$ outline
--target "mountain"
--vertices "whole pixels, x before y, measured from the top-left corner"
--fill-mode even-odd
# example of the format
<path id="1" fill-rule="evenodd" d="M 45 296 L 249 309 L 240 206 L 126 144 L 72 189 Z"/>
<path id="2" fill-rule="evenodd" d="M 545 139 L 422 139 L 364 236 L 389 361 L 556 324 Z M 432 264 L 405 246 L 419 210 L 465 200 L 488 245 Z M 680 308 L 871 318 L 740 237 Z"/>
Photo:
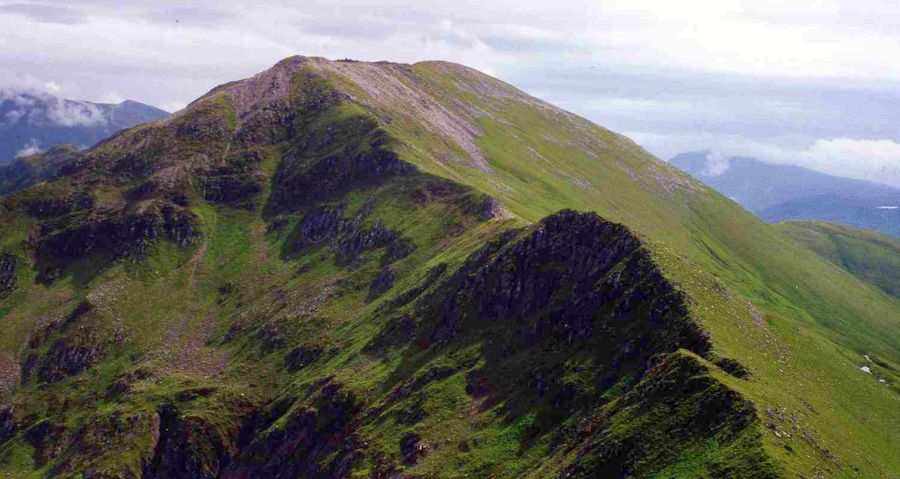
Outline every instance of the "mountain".
<path id="1" fill-rule="evenodd" d="M 50 178 L 19 181 L 0 209 L 0 474 L 16 477 L 691 477 L 891 477 L 900 467 L 900 373 L 900 302 L 850 274 L 701 183 L 643 151 L 634 142 L 467 67 L 443 62 L 373 63 L 292 57 L 251 78 L 221 85 L 166 120 L 138 126 L 67 159 Z"/>
<path id="2" fill-rule="evenodd" d="M 72 144 L 79 148 L 89 147 L 120 130 L 133 127 L 138 124 L 162 119 L 169 114 L 164 111 L 138 102 L 127 100 L 118 104 L 104 104 L 60 99 L 48 93 L 2 89 L 0 93 L 0 164 L 18 157 L 38 153 L 57 145 Z"/>
<path id="3" fill-rule="evenodd" d="M 26 188 L 32 184 L 51 179 L 57 176 L 65 166 L 75 161 L 81 154 L 78 149 L 70 145 L 61 145 L 54 147 L 42 154 L 36 154 L 18 158 L 6 164 L 0 164 L 0 195 L 5 195 Z"/>
<path id="4" fill-rule="evenodd" d="M 880 288 L 891 296 L 900 297 L 900 240 L 895 238 L 839 224 L 815 221 L 787 221 L 777 225 L 779 229 L 833 263 L 847 270 L 861 279 Z"/>
<path id="5" fill-rule="evenodd" d="M 900 237 L 900 209 L 888 207 L 900 206 L 900 190 L 884 185 L 828 175 L 797 166 L 768 164 L 752 158 L 736 157 L 729 158 L 723 162 L 709 162 L 707 152 L 683 153 L 671 159 L 670 163 L 698 179 L 747 208 L 765 221 L 775 223 L 790 219 L 811 219 L 842 223 Z"/>

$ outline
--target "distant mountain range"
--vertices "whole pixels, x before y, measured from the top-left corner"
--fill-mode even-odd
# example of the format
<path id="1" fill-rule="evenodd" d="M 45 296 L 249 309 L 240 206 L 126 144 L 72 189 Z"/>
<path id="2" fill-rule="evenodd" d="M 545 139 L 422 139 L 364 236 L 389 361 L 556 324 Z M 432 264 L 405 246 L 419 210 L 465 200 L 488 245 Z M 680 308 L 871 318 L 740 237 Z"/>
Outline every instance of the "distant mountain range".
<path id="1" fill-rule="evenodd" d="M 32 91 L 18 91 L 0 88 L 0 163 L 5 163 L 15 158 L 45 151 L 56 145 L 71 144 L 79 148 L 89 147 L 120 130 L 132 127 L 140 123 L 157 120 L 166 117 L 168 113 L 160 109 L 134 101 L 127 100 L 118 104 L 106 104 L 62 99 L 48 93 Z"/>
<path id="2" fill-rule="evenodd" d="M 900 190 L 886 185 L 828 175 L 797 166 L 769 164 L 753 158 L 737 157 L 728 158 L 726 163 L 710 162 L 708 152 L 691 152 L 681 154 L 671 159 L 670 163 L 705 183 L 743 206 L 767 222 L 776 223 L 791 219 L 812 219 L 842 223 L 900 237 Z"/>

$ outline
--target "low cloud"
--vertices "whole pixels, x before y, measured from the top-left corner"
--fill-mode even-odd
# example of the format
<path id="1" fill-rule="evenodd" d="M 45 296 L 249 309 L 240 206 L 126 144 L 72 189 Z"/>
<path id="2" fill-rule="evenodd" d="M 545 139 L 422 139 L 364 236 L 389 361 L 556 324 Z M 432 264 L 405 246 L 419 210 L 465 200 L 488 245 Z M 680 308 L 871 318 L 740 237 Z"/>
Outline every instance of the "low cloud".
<path id="1" fill-rule="evenodd" d="M 703 173 L 708 176 L 718 176 L 723 174 L 730 168 L 730 162 L 728 158 L 719 152 L 712 152 L 706 156 L 706 165 Z"/>
<path id="2" fill-rule="evenodd" d="M 27 84 L 45 91 L 57 79 L 60 96 L 98 101 L 114 98 L 110 92 L 175 111 L 218 84 L 252 75 L 293 54 L 408 62 L 430 59 L 452 60 L 485 71 L 611 129 L 627 133 L 663 160 L 686 151 L 711 150 L 711 172 L 725 172 L 730 156 L 753 156 L 769 162 L 796 164 L 828 173 L 900 185 L 895 149 L 900 141 L 895 119 L 900 108 L 900 64 L 882 61 L 900 55 L 900 32 L 895 27 L 900 7 L 875 0 L 837 0 L 818 7 L 815 14 L 790 2 L 756 3 L 736 0 L 667 2 L 640 0 L 626 2 L 506 0 L 417 4 L 399 0 L 309 0 L 300 5 L 294 0 L 272 0 L 251 8 L 235 0 L 197 2 L 188 7 L 176 0 L 117 2 L 113 0 L 21 1 L 0 6 L 0 29 L 17 33 L 0 37 L 0 86 Z M 83 125 L 102 121 L 89 106 L 55 102 L 47 120 L 64 125 Z M 0 125 L 29 120 L 26 106 L 0 116 Z"/>
<path id="3" fill-rule="evenodd" d="M 3 126 L 10 127 L 21 122 L 27 122 L 34 125 L 52 125 L 66 127 L 81 127 L 102 125 L 107 122 L 107 118 L 97 105 L 91 103 L 61 99 L 48 93 L 31 90 L 25 91 L 6 90 L 0 90 L 0 111 L 5 111 L 3 118 Z"/>
<path id="4" fill-rule="evenodd" d="M 660 134 L 640 132 L 625 133 L 660 158 L 667 160 L 680 153 L 694 151 L 709 151 L 706 173 L 714 176 L 726 172 L 728 167 L 728 157 L 752 157 L 768 163 L 800 166 L 826 174 L 870 181 L 900 188 L 900 143 L 887 139 L 876 139 L 833 138 L 813 139 L 789 136 L 756 140 L 734 135 L 721 135 L 705 133 L 695 134 Z"/>
<path id="5" fill-rule="evenodd" d="M 34 155 L 39 153 L 43 151 L 39 143 L 36 139 L 32 138 L 23 146 L 23 148 L 17 151 L 15 157 L 18 158 Z"/>
<path id="6" fill-rule="evenodd" d="M 802 166 L 813 167 L 826 173 L 839 174 L 848 169 L 859 172 L 863 176 L 874 181 L 884 182 L 900 187 L 900 143 L 885 139 L 875 140 L 844 138 L 816 140 L 811 146 L 802 152 L 798 162 Z"/>

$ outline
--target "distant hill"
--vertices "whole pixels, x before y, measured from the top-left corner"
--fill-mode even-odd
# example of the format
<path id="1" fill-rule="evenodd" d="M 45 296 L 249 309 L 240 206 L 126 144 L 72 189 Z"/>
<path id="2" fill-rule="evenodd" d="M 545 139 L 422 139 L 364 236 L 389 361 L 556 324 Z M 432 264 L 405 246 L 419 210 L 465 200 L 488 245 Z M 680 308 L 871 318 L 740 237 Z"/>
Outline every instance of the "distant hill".
<path id="1" fill-rule="evenodd" d="M 890 295 L 900 298 L 900 240 L 890 237 L 844 225 L 817 221 L 788 221 L 777 225 L 783 232 L 810 248 L 824 258 L 841 267 L 863 280 L 883 290 Z"/>
<path id="2" fill-rule="evenodd" d="M 71 144 L 79 148 L 89 147 L 118 131 L 146 122 L 153 121 L 166 117 L 168 113 L 160 109 L 134 101 L 127 100 L 118 104 L 105 104 L 61 99 L 46 92 L 0 90 L 0 164 L 18 157 L 45 151 L 56 145 Z"/>
<path id="3" fill-rule="evenodd" d="M 767 222 L 775 223 L 790 219 L 811 219 L 843 223 L 900 237 L 900 209 L 889 207 L 900 206 L 900 190 L 891 187 L 870 182 L 832 176 L 797 166 L 769 164 L 752 158 L 736 157 L 728 158 L 726 170 L 720 172 L 709 163 L 707 152 L 682 153 L 671 159 L 670 163 L 734 200 Z"/>

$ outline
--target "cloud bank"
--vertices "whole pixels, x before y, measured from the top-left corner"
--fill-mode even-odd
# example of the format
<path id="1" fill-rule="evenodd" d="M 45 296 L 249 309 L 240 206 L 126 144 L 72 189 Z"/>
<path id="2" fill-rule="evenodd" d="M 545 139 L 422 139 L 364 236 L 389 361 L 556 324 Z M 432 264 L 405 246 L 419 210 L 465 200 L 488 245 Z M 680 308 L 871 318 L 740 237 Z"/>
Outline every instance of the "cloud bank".
<path id="1" fill-rule="evenodd" d="M 34 155 L 40 153 L 44 151 L 41 147 L 39 142 L 35 138 L 31 138 L 23 147 L 23 148 L 16 152 L 15 158 L 19 158 Z"/>
<path id="2" fill-rule="evenodd" d="M 44 92 L 34 90 L 18 91 L 10 89 L 1 89 L 0 94 L 0 112 L 2 116 L 0 127 L 9 128 L 21 122 L 26 122 L 33 125 L 51 125 L 63 127 L 86 127 L 106 124 L 108 120 L 98 106 L 91 103 L 65 100 Z"/>
<path id="3" fill-rule="evenodd" d="M 875 0 L 818 0 L 813 7 L 794 2 L 605 0 L 412 2 L 396 0 L 267 1 L 252 5 L 234 0 L 183 2 L 167 0 L 122 3 L 114 0 L 73 0 L 66 3 L 35 1 L 0 4 L 0 50 L 0 84 L 55 85 L 60 95 L 96 101 L 107 98 L 130 98 L 174 111 L 218 84 L 251 75 L 293 54 L 407 62 L 436 58 L 463 63 L 501 78 L 615 130 L 629 133 L 662 159 L 692 149 L 712 149 L 724 157 L 735 155 L 758 156 L 766 161 L 799 163 L 823 171 L 897 184 L 896 162 L 890 145 L 900 143 L 895 121 L 900 107 L 900 63 L 883 60 L 900 57 L 900 4 Z"/>

